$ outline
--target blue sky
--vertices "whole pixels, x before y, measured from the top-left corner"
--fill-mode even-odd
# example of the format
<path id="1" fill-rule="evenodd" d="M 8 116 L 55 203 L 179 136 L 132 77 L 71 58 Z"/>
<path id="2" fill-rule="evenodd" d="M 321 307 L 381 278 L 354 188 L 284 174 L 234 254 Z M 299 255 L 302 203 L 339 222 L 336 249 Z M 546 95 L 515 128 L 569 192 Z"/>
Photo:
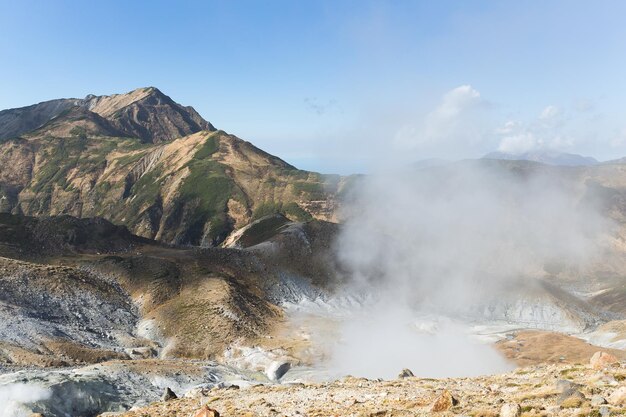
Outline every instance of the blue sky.
<path id="1" fill-rule="evenodd" d="M 548 1 L 284 1 L 62 1 L 0 0 L 0 108 L 18 107 L 53 98 L 124 92 L 143 86 L 155 86 L 182 104 L 194 106 L 213 125 L 244 138 L 302 168 L 343 173 L 368 170 L 382 159 L 415 160 L 433 157 L 451 159 L 478 157 L 489 151 L 559 150 L 609 159 L 626 156 L 626 1 Z"/>

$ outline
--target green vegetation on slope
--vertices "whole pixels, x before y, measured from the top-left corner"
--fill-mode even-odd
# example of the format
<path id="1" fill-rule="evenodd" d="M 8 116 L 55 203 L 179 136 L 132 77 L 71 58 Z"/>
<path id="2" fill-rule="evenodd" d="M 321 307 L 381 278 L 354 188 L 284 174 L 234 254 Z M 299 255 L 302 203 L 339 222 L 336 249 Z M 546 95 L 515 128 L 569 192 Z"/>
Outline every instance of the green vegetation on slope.
<path id="1" fill-rule="evenodd" d="M 269 202 L 259 205 L 254 211 L 251 220 L 256 220 L 262 217 L 274 214 L 282 214 L 291 220 L 304 222 L 312 220 L 313 218 L 310 213 L 307 212 L 294 202 L 284 204 L 281 202 Z"/>
<path id="2" fill-rule="evenodd" d="M 225 172 L 226 167 L 210 158 L 218 149 L 218 142 L 215 133 L 212 133 L 196 153 L 193 158 L 186 166 L 190 171 L 189 175 L 185 178 L 179 190 L 180 197 L 176 212 L 183 212 L 185 219 L 189 226 L 183 240 L 190 241 L 203 241 L 207 243 L 216 244 L 225 238 L 231 229 L 227 216 L 227 205 L 230 198 L 240 201 L 246 200 L 243 193 L 239 188 Z M 204 224 L 209 223 L 208 230 L 204 231 Z"/>

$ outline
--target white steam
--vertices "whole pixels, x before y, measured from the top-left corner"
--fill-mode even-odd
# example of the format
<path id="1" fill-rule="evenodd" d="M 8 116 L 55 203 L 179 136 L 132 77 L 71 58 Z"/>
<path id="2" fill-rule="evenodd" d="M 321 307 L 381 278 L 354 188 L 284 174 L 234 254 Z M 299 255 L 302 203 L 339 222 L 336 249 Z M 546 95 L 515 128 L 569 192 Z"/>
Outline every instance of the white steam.
<path id="1" fill-rule="evenodd" d="M 421 377 L 471 376 L 494 372 L 505 372 L 513 368 L 496 351 L 468 334 L 468 329 L 460 323 L 439 317 L 416 316 L 414 311 L 405 305 L 390 299 L 383 299 L 363 310 L 354 314 L 351 318 L 340 323 L 340 340 L 332 346 L 332 354 L 330 360 L 331 369 L 338 375 L 348 374 L 373 378 L 394 378 L 401 369 L 408 368 Z"/>
<path id="2" fill-rule="evenodd" d="M 473 342 L 464 328 L 449 321 L 440 321 L 434 334 L 419 332 L 415 325 L 416 317 L 435 314 L 439 317 L 466 318 L 505 293 L 508 287 L 546 276 L 545 266 L 554 262 L 572 267 L 581 266 L 595 254 L 597 237 L 608 225 L 582 187 L 556 170 L 538 165 L 492 161 L 465 161 L 449 165 L 427 169 L 396 169 L 366 177 L 356 189 L 338 244 L 339 257 L 352 276 L 351 286 L 357 291 L 368 291 L 377 298 L 364 312 L 342 324 L 341 338 L 332 355 L 334 364 L 347 373 L 368 376 L 392 376 L 405 366 L 422 376 L 449 376 L 496 372 L 507 365 L 490 347 Z"/>
<path id="3" fill-rule="evenodd" d="M 51 391 L 48 389 L 28 384 L 23 384 L 18 383 L 0 386 L 0 417 L 27 417 L 31 415 L 32 411 L 28 406 L 28 404 L 47 399 L 51 397 Z"/>

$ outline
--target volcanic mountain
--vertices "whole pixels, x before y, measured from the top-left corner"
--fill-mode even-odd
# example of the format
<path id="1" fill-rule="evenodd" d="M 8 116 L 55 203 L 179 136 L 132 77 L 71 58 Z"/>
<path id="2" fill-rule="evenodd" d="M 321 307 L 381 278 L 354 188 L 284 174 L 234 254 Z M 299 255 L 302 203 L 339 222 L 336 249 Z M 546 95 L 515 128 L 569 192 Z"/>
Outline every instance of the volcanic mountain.
<path id="1" fill-rule="evenodd" d="M 302 171 L 238 138 L 221 130 L 217 130 L 191 107 L 182 106 L 155 88 L 151 87 L 109 96 L 88 96 L 83 99 L 60 99 L 0 112 L 0 212 L 38 216 L 66 214 L 76 217 L 101 217 L 128 228 L 136 235 L 169 243 L 208 246 L 218 245 L 233 231 L 264 215 L 280 212 L 293 220 L 335 220 L 336 197 L 346 183 L 345 178 Z"/>
<path id="2" fill-rule="evenodd" d="M 83 99 L 57 99 L 21 108 L 0 111 L 0 139 L 13 138 L 32 131 L 44 126 L 54 119 L 67 120 L 64 116 L 75 107 L 95 114 L 106 120 L 103 125 L 109 124 L 118 130 L 114 132 L 122 136 L 140 138 L 143 142 L 154 143 L 164 142 L 203 130 L 214 131 L 214 127 L 206 121 L 191 107 L 183 107 L 154 87 L 135 89 L 129 93 L 106 96 L 89 95 Z M 94 134 L 106 132 L 106 127 L 102 126 L 103 130 L 90 132 Z M 86 118 L 95 117 L 85 115 Z"/>

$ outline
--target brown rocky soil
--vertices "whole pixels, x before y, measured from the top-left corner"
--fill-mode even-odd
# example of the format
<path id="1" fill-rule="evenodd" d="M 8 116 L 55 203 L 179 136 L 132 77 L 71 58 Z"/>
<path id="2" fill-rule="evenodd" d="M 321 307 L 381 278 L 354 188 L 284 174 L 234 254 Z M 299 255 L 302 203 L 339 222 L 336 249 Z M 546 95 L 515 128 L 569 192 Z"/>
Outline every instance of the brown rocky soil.
<path id="1" fill-rule="evenodd" d="M 495 346 L 503 353 L 505 357 L 519 366 L 527 366 L 542 363 L 559 363 L 568 364 L 585 363 L 599 348 L 578 338 L 560 333 L 544 331 L 525 330 L 516 332 L 512 338 L 497 342 Z M 621 359 L 626 361 L 626 351 L 615 349 L 603 349 Z"/>
<path id="2" fill-rule="evenodd" d="M 522 368 L 508 374 L 467 378 L 425 379 L 418 376 L 387 381 L 348 377 L 334 382 L 285 385 L 259 385 L 244 389 L 222 388 L 196 394 L 192 397 L 154 403 L 149 406 L 121 414 L 125 417 L 190 417 L 204 404 L 216 410 L 224 417 L 237 416 L 428 416 L 432 415 L 451 416 L 542 416 L 582 416 L 623 415 L 626 411 L 626 362 L 621 365 L 598 371 L 587 365 L 546 365 Z"/>

